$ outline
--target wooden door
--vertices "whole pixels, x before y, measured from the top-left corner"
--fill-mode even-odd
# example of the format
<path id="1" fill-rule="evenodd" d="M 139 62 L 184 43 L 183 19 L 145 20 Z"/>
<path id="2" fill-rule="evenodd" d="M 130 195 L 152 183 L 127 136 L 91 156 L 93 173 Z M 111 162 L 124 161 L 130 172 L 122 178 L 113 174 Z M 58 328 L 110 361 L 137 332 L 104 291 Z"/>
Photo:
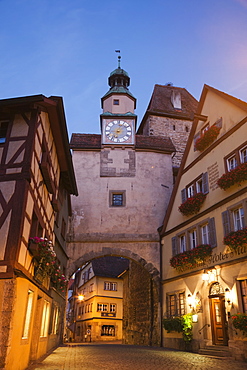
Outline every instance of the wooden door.
<path id="1" fill-rule="evenodd" d="M 215 297 L 210 299 L 211 322 L 212 334 L 212 341 L 214 345 L 228 345 L 228 337 L 227 333 L 226 320 L 225 309 L 224 300 L 220 297 Z"/>

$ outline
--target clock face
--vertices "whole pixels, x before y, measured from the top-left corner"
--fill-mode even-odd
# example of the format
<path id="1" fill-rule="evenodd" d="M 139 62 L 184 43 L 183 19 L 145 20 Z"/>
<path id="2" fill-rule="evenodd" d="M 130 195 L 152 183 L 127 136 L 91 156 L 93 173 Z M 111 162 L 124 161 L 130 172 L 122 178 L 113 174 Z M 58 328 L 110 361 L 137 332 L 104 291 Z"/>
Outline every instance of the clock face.
<path id="1" fill-rule="evenodd" d="M 127 141 L 131 137 L 132 133 L 132 128 L 130 124 L 124 121 L 120 120 L 115 120 L 106 124 L 105 129 L 105 134 L 107 139 L 115 143 L 123 143 Z"/>

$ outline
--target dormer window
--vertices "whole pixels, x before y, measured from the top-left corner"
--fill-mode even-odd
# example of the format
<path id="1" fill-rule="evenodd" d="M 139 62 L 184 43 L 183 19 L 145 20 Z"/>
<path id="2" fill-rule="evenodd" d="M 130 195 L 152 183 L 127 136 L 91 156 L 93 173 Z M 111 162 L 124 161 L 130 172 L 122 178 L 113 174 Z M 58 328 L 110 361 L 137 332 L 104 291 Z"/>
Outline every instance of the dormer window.
<path id="1" fill-rule="evenodd" d="M 177 91 L 173 90 L 172 92 L 171 101 L 174 108 L 180 110 L 182 109 L 181 104 L 181 95 L 179 91 Z"/>

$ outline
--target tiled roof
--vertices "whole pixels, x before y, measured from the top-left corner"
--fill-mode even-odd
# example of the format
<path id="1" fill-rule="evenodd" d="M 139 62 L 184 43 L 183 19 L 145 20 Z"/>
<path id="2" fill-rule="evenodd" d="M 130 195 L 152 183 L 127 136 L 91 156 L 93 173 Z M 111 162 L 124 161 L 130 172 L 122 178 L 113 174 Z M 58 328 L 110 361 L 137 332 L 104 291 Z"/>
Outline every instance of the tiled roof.
<path id="1" fill-rule="evenodd" d="M 136 149 L 151 150 L 169 152 L 174 152 L 175 148 L 170 138 L 168 137 L 148 136 L 140 135 L 136 135 L 136 146 L 135 144 Z M 71 149 L 81 149 L 90 150 L 96 149 L 101 150 L 101 135 L 97 134 L 83 134 L 73 133 L 72 136 L 70 145 Z"/>
<path id="2" fill-rule="evenodd" d="M 196 99 L 184 88 L 177 87 L 168 85 L 158 85 L 156 84 L 147 110 L 150 112 L 154 112 L 167 113 L 179 115 L 179 114 L 184 115 L 190 115 L 196 111 L 198 103 Z M 171 101 L 172 91 L 180 93 L 181 97 L 181 110 L 175 109 Z"/>
<path id="3" fill-rule="evenodd" d="M 71 139 L 70 145 L 71 149 L 100 149 L 101 147 L 101 135 L 99 134 L 87 134 L 73 133 Z"/>
<path id="4" fill-rule="evenodd" d="M 139 149 L 146 149 L 164 151 L 174 152 L 175 148 L 170 138 L 169 137 L 149 136 L 140 135 L 136 135 L 136 148 Z"/>
<path id="5" fill-rule="evenodd" d="M 128 268 L 129 264 L 129 260 L 121 257 L 107 256 L 99 258 L 98 258 L 91 261 L 94 273 L 97 276 L 112 277 L 116 277 L 119 275 Z"/>

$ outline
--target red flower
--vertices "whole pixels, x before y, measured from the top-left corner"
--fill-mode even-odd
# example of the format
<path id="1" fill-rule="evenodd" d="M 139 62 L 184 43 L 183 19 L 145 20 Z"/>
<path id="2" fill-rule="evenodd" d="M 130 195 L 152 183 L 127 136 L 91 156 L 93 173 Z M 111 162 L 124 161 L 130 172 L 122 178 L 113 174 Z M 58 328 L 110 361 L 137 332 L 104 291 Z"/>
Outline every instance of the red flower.
<path id="1" fill-rule="evenodd" d="M 231 171 L 224 174 L 218 179 L 217 183 L 220 188 L 224 190 L 228 189 L 229 188 L 235 184 L 239 184 L 240 186 L 241 182 L 242 182 L 247 180 L 247 162 L 246 162 L 239 165 Z"/>
<path id="2" fill-rule="evenodd" d="M 179 211 L 186 216 L 192 215 L 198 213 L 206 197 L 206 195 L 202 193 L 198 193 L 191 197 L 189 198 L 183 203 L 179 206 Z"/>
<path id="3" fill-rule="evenodd" d="M 196 150 L 201 151 L 205 150 L 217 137 L 220 131 L 220 128 L 215 125 L 213 125 L 206 131 L 205 132 L 201 137 L 196 140 L 195 147 Z"/>

